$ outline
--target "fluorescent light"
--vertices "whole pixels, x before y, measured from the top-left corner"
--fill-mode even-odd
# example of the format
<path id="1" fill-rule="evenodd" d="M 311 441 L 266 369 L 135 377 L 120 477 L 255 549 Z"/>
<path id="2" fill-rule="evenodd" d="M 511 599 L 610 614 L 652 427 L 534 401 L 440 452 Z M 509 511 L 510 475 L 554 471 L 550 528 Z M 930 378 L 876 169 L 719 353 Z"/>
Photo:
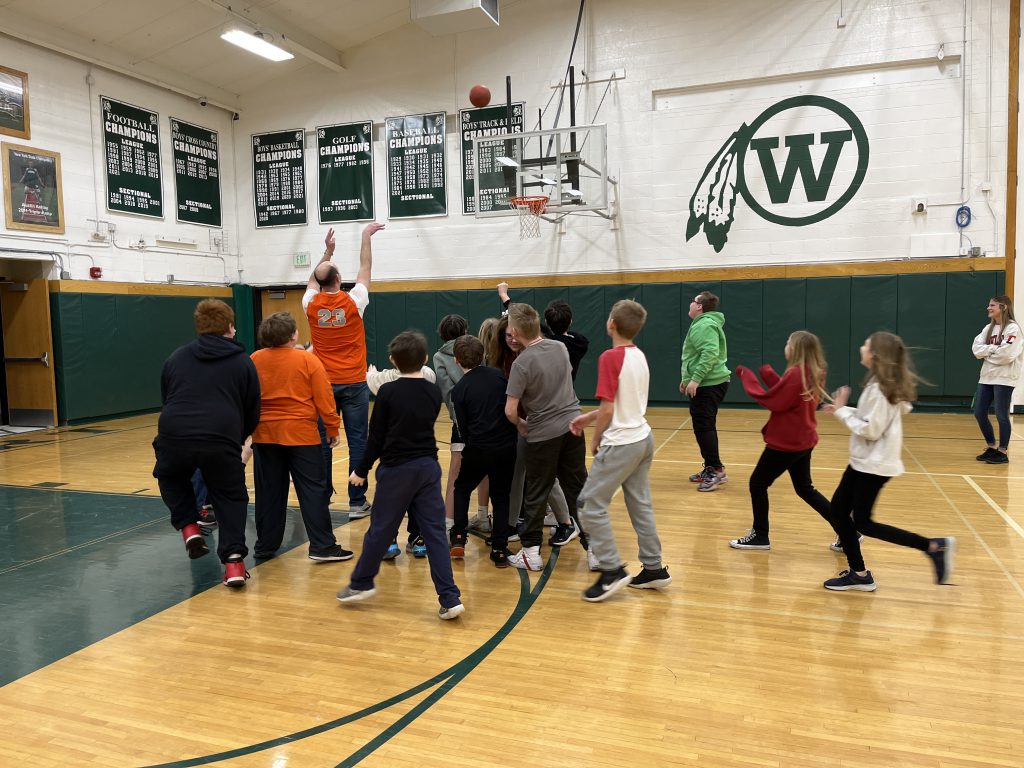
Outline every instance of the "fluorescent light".
<path id="1" fill-rule="evenodd" d="M 261 32 L 251 34 L 239 29 L 230 29 L 221 35 L 222 39 L 255 54 L 275 62 L 288 60 L 294 58 L 293 54 L 267 41 Z"/>
<path id="2" fill-rule="evenodd" d="M 497 157 L 496 162 L 503 166 L 512 167 L 519 167 L 519 163 L 510 158 L 506 157 Z"/>

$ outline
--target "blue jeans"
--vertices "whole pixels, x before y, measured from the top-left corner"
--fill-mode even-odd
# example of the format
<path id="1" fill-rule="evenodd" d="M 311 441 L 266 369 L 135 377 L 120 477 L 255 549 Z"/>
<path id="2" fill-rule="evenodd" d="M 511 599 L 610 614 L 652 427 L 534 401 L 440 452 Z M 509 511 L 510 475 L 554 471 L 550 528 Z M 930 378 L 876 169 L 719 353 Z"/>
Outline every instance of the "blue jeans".
<path id="1" fill-rule="evenodd" d="M 191 479 L 197 505 L 197 509 L 202 508 L 207 502 L 208 490 L 200 470 L 197 468 Z"/>
<path id="2" fill-rule="evenodd" d="M 994 433 L 988 416 L 990 407 L 994 404 L 994 408 L 999 430 L 999 447 L 1005 451 L 1008 447 L 1011 435 L 1010 410 L 1013 386 L 979 384 L 975 397 L 974 414 L 986 442 L 990 446 L 995 443 Z"/>
<path id="3" fill-rule="evenodd" d="M 368 430 L 369 402 L 369 389 L 365 381 L 351 384 L 332 384 L 337 412 L 341 415 L 349 452 L 348 477 L 364 457 Z M 333 493 L 333 473 L 332 452 L 326 436 L 326 431 L 322 421 L 318 417 L 318 425 L 328 482 L 327 487 L 329 492 Z M 366 503 L 365 486 L 355 486 L 348 484 L 349 507 L 361 506 Z"/>

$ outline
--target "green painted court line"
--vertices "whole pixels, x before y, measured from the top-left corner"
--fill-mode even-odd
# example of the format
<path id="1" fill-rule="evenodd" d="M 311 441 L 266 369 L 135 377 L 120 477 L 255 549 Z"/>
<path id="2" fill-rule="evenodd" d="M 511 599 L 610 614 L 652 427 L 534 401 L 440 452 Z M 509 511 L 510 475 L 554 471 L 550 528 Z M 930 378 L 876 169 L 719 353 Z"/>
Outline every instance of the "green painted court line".
<path id="1" fill-rule="evenodd" d="M 266 741 L 205 756 L 149 766 L 145 768 L 186 768 L 214 763 L 278 747 L 330 731 L 405 701 L 441 683 L 442 685 L 408 713 L 339 764 L 338 768 L 356 765 L 381 746 L 394 737 L 459 683 L 505 639 L 524 617 L 544 588 L 557 561 L 559 550 L 554 548 L 546 566 L 535 587 L 531 591 L 529 579 L 525 571 L 519 571 L 520 583 L 520 596 L 512 613 L 500 628 L 483 645 L 449 668 L 405 691 L 361 710 L 307 729 Z"/>

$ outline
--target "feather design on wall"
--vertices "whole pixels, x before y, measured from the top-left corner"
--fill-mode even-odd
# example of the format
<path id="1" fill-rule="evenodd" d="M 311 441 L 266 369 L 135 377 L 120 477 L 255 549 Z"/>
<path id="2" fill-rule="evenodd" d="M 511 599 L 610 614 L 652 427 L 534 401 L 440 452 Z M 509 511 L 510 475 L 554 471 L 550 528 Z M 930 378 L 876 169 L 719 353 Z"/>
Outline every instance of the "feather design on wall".
<path id="1" fill-rule="evenodd" d="M 686 236 L 687 242 L 703 228 L 707 240 L 717 253 L 721 251 L 727 240 L 729 230 L 734 220 L 735 204 L 741 178 L 741 153 L 749 140 L 747 124 L 730 136 L 707 166 L 690 200 Z"/>

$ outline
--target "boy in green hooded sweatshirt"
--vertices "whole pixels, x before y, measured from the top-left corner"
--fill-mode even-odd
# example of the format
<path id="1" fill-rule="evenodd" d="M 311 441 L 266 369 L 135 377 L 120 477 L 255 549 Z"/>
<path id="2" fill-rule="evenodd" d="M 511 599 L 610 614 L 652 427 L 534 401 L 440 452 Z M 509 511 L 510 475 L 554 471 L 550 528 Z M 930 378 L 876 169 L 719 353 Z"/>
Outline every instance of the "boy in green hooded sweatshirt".
<path id="1" fill-rule="evenodd" d="M 703 492 L 716 491 L 728 478 L 720 458 L 716 421 L 719 407 L 727 391 L 730 379 L 730 371 L 727 367 L 727 345 L 724 330 L 725 316 L 718 311 L 719 297 L 704 290 L 691 301 L 688 314 L 692 322 L 683 343 L 680 391 L 690 398 L 689 410 L 695 436 L 703 458 L 704 468 L 689 478 L 691 482 L 699 483 L 697 490 Z"/>

